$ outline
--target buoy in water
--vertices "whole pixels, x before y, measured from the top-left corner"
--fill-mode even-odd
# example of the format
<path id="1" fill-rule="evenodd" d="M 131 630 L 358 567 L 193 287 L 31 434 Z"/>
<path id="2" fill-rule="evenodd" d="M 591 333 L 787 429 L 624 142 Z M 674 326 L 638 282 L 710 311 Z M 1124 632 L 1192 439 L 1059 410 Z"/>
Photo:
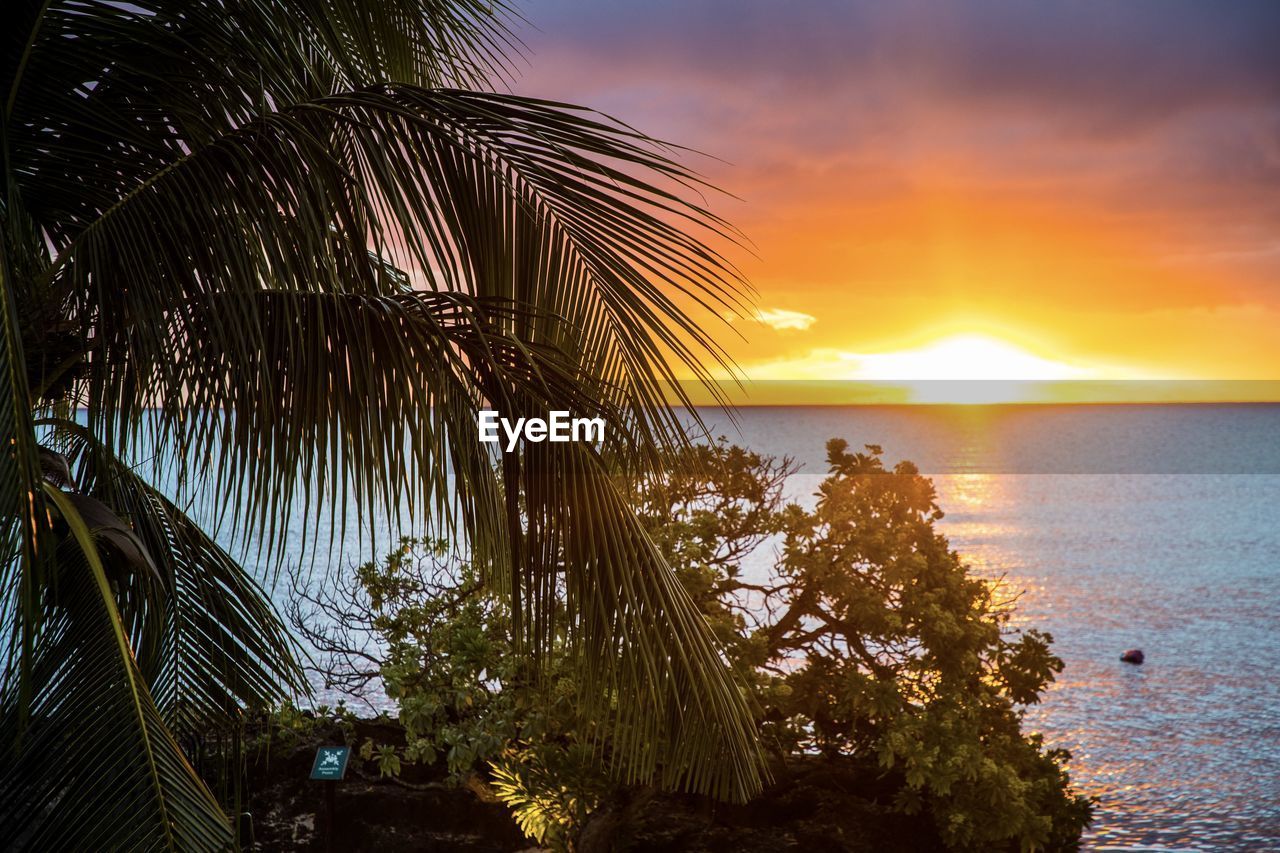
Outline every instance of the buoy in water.
<path id="1" fill-rule="evenodd" d="M 1133 664 L 1143 664 L 1145 657 L 1143 651 L 1139 649 L 1130 649 L 1124 651 L 1119 658 L 1123 662 Z"/>

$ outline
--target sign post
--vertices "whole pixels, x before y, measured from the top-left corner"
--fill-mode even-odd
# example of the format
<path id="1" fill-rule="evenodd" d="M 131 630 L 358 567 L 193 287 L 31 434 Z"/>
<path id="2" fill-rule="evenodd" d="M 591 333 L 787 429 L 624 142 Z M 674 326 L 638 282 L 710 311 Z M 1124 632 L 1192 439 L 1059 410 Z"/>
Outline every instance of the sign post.
<path id="1" fill-rule="evenodd" d="M 317 750 L 310 777 L 314 780 L 337 781 L 343 779 L 350 754 L 350 748 L 346 746 L 321 746 Z"/>
<path id="2" fill-rule="evenodd" d="M 331 851 L 334 831 L 336 783 L 344 777 L 350 754 L 350 748 L 346 746 L 322 746 L 317 749 L 310 776 L 311 780 L 320 780 L 324 782 L 325 794 L 324 845 L 325 851 Z"/>

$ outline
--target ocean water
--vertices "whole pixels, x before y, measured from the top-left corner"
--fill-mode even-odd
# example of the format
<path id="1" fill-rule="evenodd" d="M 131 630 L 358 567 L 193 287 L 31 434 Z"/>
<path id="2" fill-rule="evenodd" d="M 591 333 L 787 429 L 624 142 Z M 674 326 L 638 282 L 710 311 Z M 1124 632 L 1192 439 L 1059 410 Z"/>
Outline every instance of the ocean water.
<path id="1" fill-rule="evenodd" d="M 1182 406 L 918 407 L 767 408 L 742 410 L 736 427 L 717 420 L 718 431 L 757 451 L 792 457 L 804 467 L 787 485 L 792 497 L 805 502 L 823 477 L 825 439 L 843 437 L 852 445 L 879 444 L 889 459 L 910 458 L 936 480 L 944 531 L 975 571 L 1022 591 L 1017 621 L 1049 630 L 1066 668 L 1041 703 L 1028 711 L 1025 725 L 1072 752 L 1071 775 L 1079 790 L 1098 798 L 1095 821 L 1085 838 L 1087 850 L 1280 850 L 1280 422 L 1280 406 Z M 1122 650 L 1142 647 L 1147 663 L 1135 667 L 1118 661 Z"/>
<path id="2" fill-rule="evenodd" d="M 700 412 L 716 434 L 766 454 L 791 457 L 803 467 L 786 485 L 793 499 L 809 501 L 824 473 L 824 441 L 833 437 L 882 446 L 887 460 L 910 459 L 937 482 L 945 532 L 975 571 L 1022 592 L 1017 620 L 1050 631 L 1066 668 L 1040 705 L 1029 709 L 1025 724 L 1074 754 L 1069 770 L 1078 789 L 1097 798 L 1096 820 L 1086 836 L 1087 850 L 1280 850 L 1280 405 L 1109 405 L 1105 406 L 1040 406 L 790 407 L 741 409 L 734 421 L 711 409 Z M 1122 664 L 1120 652 L 1141 647 L 1148 657 L 1143 666 Z M 330 559 L 338 565 L 355 563 L 358 555 L 351 549 Z M 305 561 L 300 545 L 289 556 Z M 754 555 L 760 567 L 771 555 Z"/>

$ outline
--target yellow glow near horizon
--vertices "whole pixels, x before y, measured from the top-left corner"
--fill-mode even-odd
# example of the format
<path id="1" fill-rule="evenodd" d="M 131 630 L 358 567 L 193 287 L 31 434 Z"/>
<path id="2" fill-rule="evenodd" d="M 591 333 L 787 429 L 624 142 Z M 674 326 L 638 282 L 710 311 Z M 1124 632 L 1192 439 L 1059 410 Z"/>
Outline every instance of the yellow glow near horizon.
<path id="1" fill-rule="evenodd" d="M 913 349 L 858 356 L 855 379 L 901 385 L 906 389 L 912 402 L 966 404 L 1024 402 L 1037 397 L 1038 383 L 1096 378 L 1095 371 L 1036 355 L 1010 342 L 979 334 L 963 334 L 951 336 Z"/>
<path id="2" fill-rule="evenodd" d="M 1095 371 L 1039 356 L 1009 342 L 978 334 L 963 334 L 951 336 L 913 349 L 853 356 L 857 371 L 846 378 L 863 380 L 896 382 L 970 380 L 993 381 L 1054 381 L 1095 378 Z"/>
<path id="3" fill-rule="evenodd" d="M 1036 398 L 1045 383 L 1105 378 L 1106 372 L 1037 354 L 1009 341 L 986 333 L 960 333 L 944 336 L 914 347 L 890 351 L 863 353 L 831 349 L 814 351 L 799 359 L 784 359 L 744 366 L 747 376 L 753 380 L 775 380 L 867 383 L 885 390 L 884 402 L 955 403 L 1021 402 Z"/>
<path id="4" fill-rule="evenodd" d="M 1029 336 L 976 321 L 957 328 L 953 326 L 905 346 L 858 352 L 850 349 L 821 347 L 783 357 L 739 363 L 741 385 L 724 370 L 717 374 L 719 392 L 736 405 L 898 405 L 902 404 L 1111 403 L 1253 402 L 1280 400 L 1280 380 L 1219 380 L 1159 370 L 1144 364 L 1105 363 L 1028 343 Z M 694 381 L 681 382 L 684 396 L 671 396 L 674 402 L 692 401 L 695 405 L 717 405 L 721 400 Z"/>

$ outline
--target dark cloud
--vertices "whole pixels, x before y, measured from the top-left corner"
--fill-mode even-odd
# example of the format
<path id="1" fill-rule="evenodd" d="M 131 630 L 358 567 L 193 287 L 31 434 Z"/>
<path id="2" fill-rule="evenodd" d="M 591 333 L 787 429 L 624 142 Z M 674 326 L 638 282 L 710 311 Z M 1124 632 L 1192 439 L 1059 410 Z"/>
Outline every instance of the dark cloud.
<path id="1" fill-rule="evenodd" d="M 806 2 L 779 0 L 657 0 L 653 2 L 554 2 L 532 3 L 525 12 L 541 31 L 525 34 L 536 52 L 572 52 L 589 58 L 599 82 L 631 78 L 641 69 L 677 89 L 685 82 L 716 80 L 754 90 L 785 90 L 794 97 L 821 96 L 839 101 L 872 84 L 887 95 L 951 96 L 971 106 L 984 101 L 1033 107 L 1042 115 L 1069 118 L 1083 130 L 1112 131 L 1207 104 L 1275 102 L 1280 93 L 1280 3 L 1273 0 L 1072 0 L 1021 0 Z"/>

